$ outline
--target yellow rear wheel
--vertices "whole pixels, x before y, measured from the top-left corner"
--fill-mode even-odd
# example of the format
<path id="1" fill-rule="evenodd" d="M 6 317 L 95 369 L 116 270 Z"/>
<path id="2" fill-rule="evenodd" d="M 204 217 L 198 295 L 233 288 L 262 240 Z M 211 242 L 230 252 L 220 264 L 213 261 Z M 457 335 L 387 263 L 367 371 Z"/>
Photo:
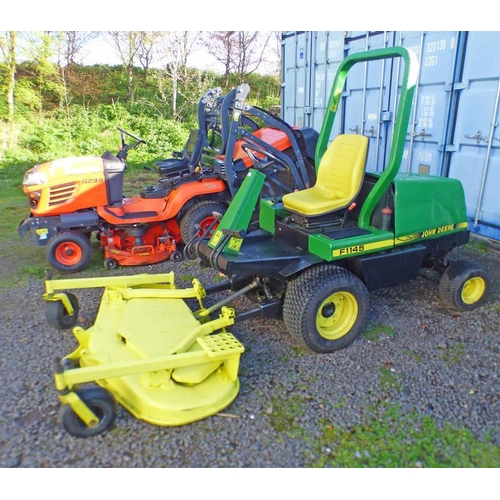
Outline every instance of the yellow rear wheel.
<path id="1" fill-rule="evenodd" d="M 339 339 L 350 331 L 358 316 L 358 304 L 354 295 L 348 292 L 337 292 L 329 296 L 320 306 L 316 318 L 316 324 L 318 331 L 322 337 L 331 340 Z"/>
<path id="2" fill-rule="evenodd" d="M 466 304 L 473 304 L 479 301 L 483 296 L 486 290 L 486 284 L 485 280 L 481 277 L 475 277 L 466 281 L 463 287 L 462 292 L 462 301 Z"/>

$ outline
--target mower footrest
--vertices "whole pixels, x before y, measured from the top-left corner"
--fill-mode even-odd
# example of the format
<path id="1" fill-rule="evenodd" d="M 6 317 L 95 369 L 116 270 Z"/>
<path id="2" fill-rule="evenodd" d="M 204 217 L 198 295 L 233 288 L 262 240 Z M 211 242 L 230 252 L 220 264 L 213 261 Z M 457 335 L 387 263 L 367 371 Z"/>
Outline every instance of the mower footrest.
<path id="1" fill-rule="evenodd" d="M 198 342 L 208 356 L 214 359 L 222 359 L 234 355 L 244 353 L 244 346 L 230 333 L 227 332 L 214 335 L 208 335 L 197 339 Z"/>

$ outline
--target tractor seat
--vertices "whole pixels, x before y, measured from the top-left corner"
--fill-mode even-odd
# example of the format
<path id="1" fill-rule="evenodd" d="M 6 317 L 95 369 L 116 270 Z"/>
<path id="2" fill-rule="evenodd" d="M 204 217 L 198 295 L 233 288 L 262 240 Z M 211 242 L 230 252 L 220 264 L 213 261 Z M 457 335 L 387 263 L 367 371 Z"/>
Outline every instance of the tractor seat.
<path id="1" fill-rule="evenodd" d="M 364 175 L 369 140 L 365 135 L 343 134 L 335 138 L 328 148 L 320 161 L 316 183 L 313 187 L 284 195 L 282 199 L 284 208 L 290 211 L 308 217 L 318 216 L 344 208 L 350 205 L 360 191 Z"/>
<path id="2" fill-rule="evenodd" d="M 174 157 L 154 163 L 161 177 L 168 177 L 178 175 L 184 173 L 192 173 L 199 162 L 204 144 L 206 139 L 199 130 L 192 130 L 189 136 L 182 153 L 174 153 Z"/>

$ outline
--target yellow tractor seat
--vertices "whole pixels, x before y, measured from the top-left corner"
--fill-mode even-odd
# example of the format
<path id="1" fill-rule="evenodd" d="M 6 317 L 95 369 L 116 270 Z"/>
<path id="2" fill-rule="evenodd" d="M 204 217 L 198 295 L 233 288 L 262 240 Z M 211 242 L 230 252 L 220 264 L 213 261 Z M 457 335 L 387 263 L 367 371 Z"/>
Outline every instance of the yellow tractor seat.
<path id="1" fill-rule="evenodd" d="M 284 195 L 282 199 L 284 209 L 309 217 L 318 216 L 344 208 L 350 205 L 360 190 L 364 175 L 369 140 L 365 135 L 343 134 L 335 138 L 328 148 L 320 161 L 316 183 L 313 187 Z"/>

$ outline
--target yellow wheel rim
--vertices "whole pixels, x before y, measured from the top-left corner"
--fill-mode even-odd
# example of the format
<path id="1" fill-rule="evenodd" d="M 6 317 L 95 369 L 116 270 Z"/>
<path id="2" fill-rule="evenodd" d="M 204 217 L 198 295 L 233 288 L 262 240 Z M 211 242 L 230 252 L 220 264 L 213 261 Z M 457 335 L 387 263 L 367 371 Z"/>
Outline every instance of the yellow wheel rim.
<path id="1" fill-rule="evenodd" d="M 465 304 L 473 304 L 480 300 L 484 294 L 486 289 L 486 284 L 484 279 L 480 277 L 474 277 L 465 282 L 463 287 L 461 296 L 462 300 Z"/>
<path id="2" fill-rule="evenodd" d="M 319 334 L 326 339 L 333 340 L 340 338 L 347 334 L 353 326 L 358 316 L 358 303 L 355 297 L 351 293 L 345 292 L 338 292 L 329 296 L 321 305 L 318 310 L 316 317 L 316 324 Z"/>

